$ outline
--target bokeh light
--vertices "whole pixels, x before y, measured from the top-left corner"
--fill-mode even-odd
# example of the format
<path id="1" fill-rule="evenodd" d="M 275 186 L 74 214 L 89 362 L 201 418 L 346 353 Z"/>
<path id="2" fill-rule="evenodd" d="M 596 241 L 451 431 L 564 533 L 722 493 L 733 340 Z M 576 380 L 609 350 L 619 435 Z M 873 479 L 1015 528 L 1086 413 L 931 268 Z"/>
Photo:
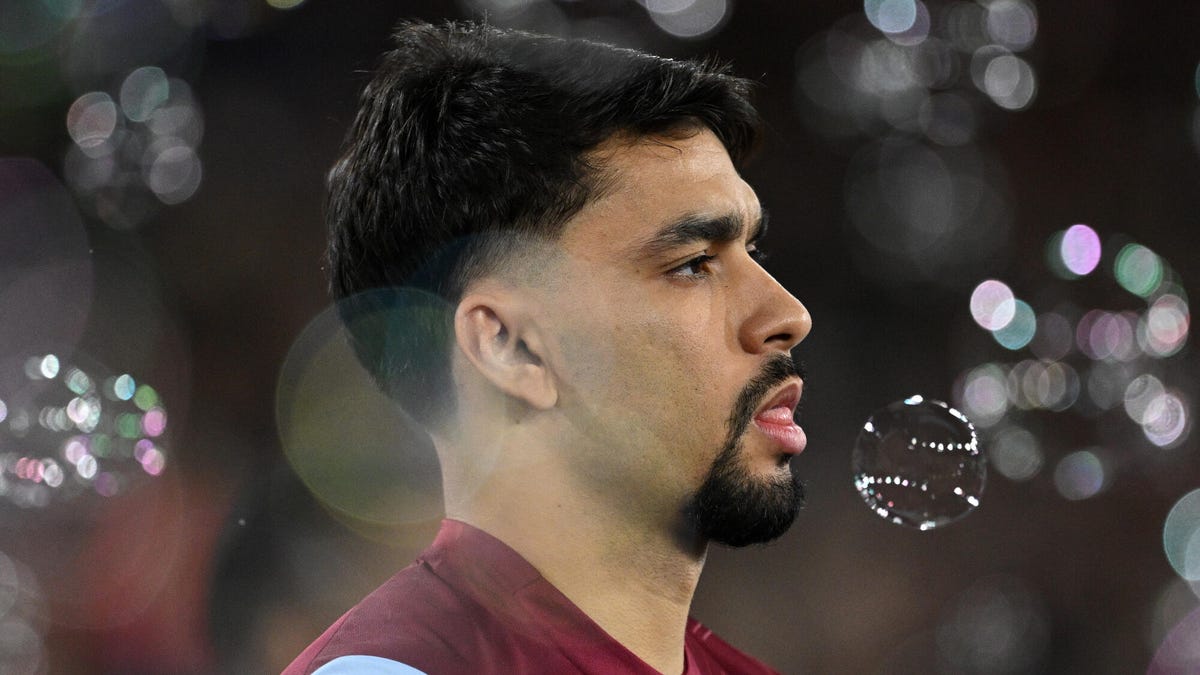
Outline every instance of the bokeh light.
<path id="1" fill-rule="evenodd" d="M 1006 247 L 1011 214 L 988 160 L 971 147 L 949 148 L 906 139 L 898 134 L 861 149 L 851 161 L 843 194 L 850 223 L 863 246 L 854 252 L 861 272 L 888 282 L 937 282 L 954 286 L 961 284 L 968 270 L 986 269 Z M 918 125 L 914 108 L 913 128 Z"/>
<path id="2" fill-rule="evenodd" d="M 441 514 L 440 470 L 431 444 L 394 402 L 381 393 L 357 360 L 336 309 L 331 307 L 314 318 L 293 344 L 282 367 L 276 394 L 276 420 L 284 452 L 291 466 L 315 497 L 332 509 L 345 523 L 371 537 L 378 529 L 436 518 Z M 404 302 L 392 310 L 396 327 L 411 324 Z M 486 470 L 486 453 L 479 453 L 480 471 Z M 415 291 L 405 291 L 418 300 L 428 296 Z M 417 304 L 412 311 L 424 311 L 427 305 Z"/>
<path id="3" fill-rule="evenodd" d="M 1075 338 L 1074 330 L 1069 319 L 1065 315 L 1052 311 L 1040 314 L 1037 318 L 1034 336 L 1029 345 L 1030 350 L 1041 359 L 1049 361 L 1056 361 L 1067 357 L 1071 352 L 1074 346 Z"/>
<path id="4" fill-rule="evenodd" d="M 118 123 L 118 112 L 116 104 L 108 94 L 103 92 L 89 92 L 79 97 L 70 107 L 67 114 L 67 129 L 74 142 L 85 151 L 99 146 L 110 138 Z"/>
<path id="5" fill-rule="evenodd" d="M 1054 482 L 1059 494 L 1067 500 L 1076 501 L 1087 499 L 1096 496 L 1107 487 L 1109 477 L 1103 460 L 1091 449 L 1073 452 L 1061 458 L 1056 466 L 1054 473 Z"/>
<path id="6" fill-rule="evenodd" d="M 1144 298 L 1151 296 L 1159 287 L 1164 277 L 1164 266 L 1161 259 L 1149 249 L 1138 244 L 1127 244 L 1119 252 L 1114 262 L 1114 275 L 1120 285 L 1131 293 Z"/>
<path id="7" fill-rule="evenodd" d="M 1098 235 L 1091 227 L 1081 224 L 1076 224 L 1067 229 L 1063 234 L 1060 246 L 1060 253 L 1064 264 L 1071 273 L 1080 276 L 1087 275 L 1095 269 L 1101 257 L 1101 243 Z"/>
<path id="8" fill-rule="evenodd" d="M 893 523 L 928 530 L 959 520 L 979 506 L 981 495 L 986 483 L 986 465 L 974 427 L 962 413 L 940 401 L 927 400 L 919 395 L 885 406 L 870 416 L 859 433 L 851 457 L 852 470 L 855 488 L 873 512 Z"/>
<path id="9" fill-rule="evenodd" d="M 989 37 L 996 43 L 1014 51 L 1021 51 L 1031 47 L 1037 35 L 1037 17 L 1036 8 L 1030 3 L 1023 0 L 993 0 L 986 4 L 986 28 Z"/>
<path id="10" fill-rule="evenodd" d="M 1193 490 L 1179 498 L 1169 512 L 1163 527 L 1163 545 L 1168 562 L 1180 577 L 1188 581 L 1200 581 L 1200 490 Z"/>
<path id="11" fill-rule="evenodd" d="M 1045 604 L 1040 595 L 1026 582 L 1014 576 L 1004 575 L 978 579 L 951 603 L 938 626 L 936 641 L 941 663 L 947 667 L 939 672 L 974 673 L 1016 673 L 1037 672 L 1050 642 L 1050 622 Z"/>
<path id="12" fill-rule="evenodd" d="M 1023 348 L 1031 342 L 1036 332 L 1037 320 L 1035 313 L 1029 304 L 1021 300 L 1015 300 L 1012 319 L 998 329 L 993 330 L 993 336 L 997 343 L 1009 350 L 1015 351 Z"/>
<path id="13" fill-rule="evenodd" d="M 1152 651 L 1157 649 L 1173 628 L 1191 612 L 1200 608 L 1200 602 L 1191 583 L 1174 575 L 1163 586 L 1151 609 L 1151 616 L 1147 632 L 1147 647 Z"/>
<path id="14" fill-rule="evenodd" d="M 33 160 L 0 158 L 0 245 L 0 348 L 0 355 L 29 354 L 51 347 L 60 349 L 73 347 L 81 336 L 93 302 L 94 280 L 91 247 L 85 227 L 69 193 L 45 166 Z"/>
<path id="15" fill-rule="evenodd" d="M 1007 372 L 997 363 L 987 363 L 970 370 L 959 380 L 957 400 L 961 401 L 961 405 L 967 415 L 977 425 L 982 428 L 990 427 L 1003 419 L 1009 407 L 1010 400 L 1007 384 Z"/>
<path id="16" fill-rule="evenodd" d="M 1156 651 L 1147 671 L 1147 675 L 1184 675 L 1200 671 L 1200 610 L 1195 610 L 1176 624 Z"/>
<path id="17" fill-rule="evenodd" d="M 27 673 L 31 674 L 47 672 L 47 659 L 42 626 L 46 612 L 46 604 L 42 589 L 31 568 L 16 558 L 0 550 L 0 670 L 6 673 Z"/>
<path id="18" fill-rule="evenodd" d="M 203 118 L 190 86 L 181 79 L 169 77 L 165 70 L 157 66 L 142 66 L 133 69 L 123 78 L 117 93 L 119 107 L 107 92 L 91 91 L 76 100 L 67 116 L 68 131 L 75 141 L 64 158 L 63 174 L 82 204 L 101 220 L 116 229 L 130 229 L 140 226 L 158 211 L 158 204 L 175 205 L 192 198 L 200 186 L 203 173 L 198 149 L 203 133 Z"/>
<path id="19" fill-rule="evenodd" d="M 162 69 L 155 66 L 144 66 L 133 71 L 125 78 L 120 87 L 119 98 L 122 111 L 129 120 L 135 122 L 147 122 L 153 114 L 169 97 L 169 85 L 167 75 Z"/>
<path id="20" fill-rule="evenodd" d="M 1007 449 L 1033 447 L 1025 434 L 1033 434 L 1039 448 L 1054 447 L 1063 441 L 1051 441 L 1036 416 L 1048 413 L 1073 413 L 1078 422 L 1071 433 L 1080 436 L 1074 446 L 1115 443 L 1144 449 L 1147 454 L 1129 455 L 1129 461 L 1109 463 L 1094 449 L 1073 453 L 1056 462 L 1055 481 L 1060 495 L 1073 500 L 1090 498 L 1116 480 L 1116 470 L 1151 461 L 1149 451 L 1179 449 L 1191 436 L 1194 419 L 1191 386 L 1169 384 L 1179 369 L 1165 365 L 1174 357 L 1184 354 L 1190 329 L 1190 310 L 1180 280 L 1165 260 L 1140 244 L 1115 236 L 1110 276 L 1092 274 L 1099 266 L 1103 248 L 1098 234 L 1090 226 L 1078 225 L 1052 235 L 1046 246 L 1046 263 L 1055 276 L 1071 284 L 1067 287 L 1047 286 L 1035 296 L 1051 300 L 1053 309 L 1039 313 L 1029 304 L 1013 297 L 1011 317 L 1000 330 L 989 329 L 992 307 L 1008 306 L 1011 289 L 1000 279 L 980 281 L 968 304 L 974 324 L 990 332 L 999 345 L 1015 353 L 1028 349 L 1036 358 L 1022 358 L 1013 362 L 995 361 L 990 355 L 979 365 L 966 367 L 957 378 L 952 399 L 983 428 L 997 435 L 1020 429 L 1003 441 L 999 456 L 1011 460 L 1012 467 L 1034 466 L 1033 453 Z M 1083 308 L 1084 302 L 1069 300 L 1076 285 L 1089 286 L 1079 297 L 1102 297 L 1109 307 Z M 1027 480 L 1021 468 L 1000 471 L 1012 480 Z M 1131 296 L 1142 308 L 1129 309 Z M 1124 416 L 1108 416 L 1112 410 L 1123 410 Z"/>
<path id="21" fill-rule="evenodd" d="M 993 434 L 988 445 L 988 460 L 992 467 L 1007 478 L 1014 481 L 1024 481 L 1032 479 L 1039 473 L 1045 462 L 1045 457 L 1039 439 L 1029 430 L 1019 427 L 1006 427 Z"/>
<path id="22" fill-rule="evenodd" d="M 989 59 L 984 69 L 982 90 L 1000 107 L 1010 110 L 1021 110 L 1031 105 L 1037 90 L 1036 76 L 1030 64 L 1021 58 L 1011 54 L 1004 54 Z"/>
<path id="23" fill-rule="evenodd" d="M 1185 344 L 1190 330 L 1190 311 L 1186 302 L 1179 296 L 1172 294 L 1164 294 L 1155 300 L 1144 315 L 1139 318 L 1137 328 L 1137 342 L 1148 355 L 1159 358 L 1172 356 L 1180 352 Z"/>
<path id="24" fill-rule="evenodd" d="M 731 8 L 728 0 L 644 0 L 645 5 L 654 24 L 662 31 L 677 38 L 690 39 L 697 39 L 709 36 L 719 30 L 729 18 Z"/>
<path id="25" fill-rule="evenodd" d="M 916 22 L 918 14 L 917 3 L 913 0 L 864 0 L 864 11 L 868 21 L 882 32 L 892 34 L 903 33 L 911 29 Z"/>
<path id="26" fill-rule="evenodd" d="M 979 284 L 972 293 L 970 300 L 970 311 L 977 324 L 986 330 L 993 331 L 1002 329 L 1012 321 L 1016 312 L 1016 303 L 1014 295 L 1010 288 L 1002 282 L 994 279 L 985 281 Z"/>
<path id="27" fill-rule="evenodd" d="M 124 401 L 103 395 L 103 384 L 106 380 L 102 365 L 67 362 L 55 354 L 34 355 L 18 362 L 0 363 L 0 396 L 5 402 L 9 424 L 0 428 L 0 499 L 22 508 L 44 508 L 77 500 L 88 494 L 112 497 L 138 484 L 138 474 L 161 475 L 169 462 L 163 444 L 168 427 L 165 407 L 156 407 L 144 414 Z M 139 458 L 139 444 L 152 443 L 155 451 L 149 459 Z"/>

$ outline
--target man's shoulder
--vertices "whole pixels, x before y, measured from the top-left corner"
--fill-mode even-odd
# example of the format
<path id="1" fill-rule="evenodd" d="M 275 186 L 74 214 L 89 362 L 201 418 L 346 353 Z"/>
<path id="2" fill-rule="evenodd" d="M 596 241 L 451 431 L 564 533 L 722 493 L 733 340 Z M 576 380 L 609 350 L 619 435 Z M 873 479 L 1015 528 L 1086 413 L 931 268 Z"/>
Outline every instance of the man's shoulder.
<path id="1" fill-rule="evenodd" d="M 469 650 L 480 642 L 471 636 L 488 627 L 491 621 L 484 609 L 433 572 L 424 561 L 419 560 L 396 574 L 352 608 L 328 629 L 284 671 L 284 675 L 355 673 L 389 675 L 414 672 L 410 670 L 381 669 L 390 660 L 415 669 L 418 673 L 433 668 L 445 671 L 447 665 L 464 663 L 472 658 Z M 340 668 L 328 671 L 319 668 L 342 658 L 351 656 L 372 658 L 340 662 Z M 347 664 L 354 666 L 355 670 L 343 670 Z"/>
<path id="2" fill-rule="evenodd" d="M 685 640 L 688 653 L 692 660 L 687 673 L 735 673 L 739 675 L 778 675 L 777 671 L 764 663 L 734 647 L 693 618 L 689 618 Z"/>

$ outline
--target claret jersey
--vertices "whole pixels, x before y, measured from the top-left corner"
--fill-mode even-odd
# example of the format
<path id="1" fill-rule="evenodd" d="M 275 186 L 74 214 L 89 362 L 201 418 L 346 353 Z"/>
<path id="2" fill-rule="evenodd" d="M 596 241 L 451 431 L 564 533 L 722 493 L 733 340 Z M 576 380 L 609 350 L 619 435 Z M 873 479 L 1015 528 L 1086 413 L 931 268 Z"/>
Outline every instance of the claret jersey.
<path id="1" fill-rule="evenodd" d="M 614 639 L 545 579 L 513 549 L 483 531 L 458 521 L 446 519 L 431 547 L 339 619 L 286 668 L 282 675 L 487 675 L 587 673 L 609 675 L 619 673 L 657 675 L 656 671 Z M 729 645 L 696 621 L 689 618 L 685 640 L 685 675 L 754 675 L 777 672 Z"/>

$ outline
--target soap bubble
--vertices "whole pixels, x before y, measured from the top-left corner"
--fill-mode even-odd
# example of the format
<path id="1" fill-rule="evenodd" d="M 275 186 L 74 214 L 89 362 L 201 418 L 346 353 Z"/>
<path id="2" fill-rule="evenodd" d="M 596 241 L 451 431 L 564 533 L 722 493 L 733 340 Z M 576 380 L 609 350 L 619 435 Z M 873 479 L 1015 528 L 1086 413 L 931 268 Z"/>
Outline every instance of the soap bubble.
<path id="1" fill-rule="evenodd" d="M 884 407 L 871 415 L 859 435 L 852 454 L 852 466 L 855 487 L 871 509 L 891 522 L 927 530 L 959 520 L 977 507 L 986 481 L 986 463 L 973 425 L 962 413 L 942 402 L 914 396 Z"/>

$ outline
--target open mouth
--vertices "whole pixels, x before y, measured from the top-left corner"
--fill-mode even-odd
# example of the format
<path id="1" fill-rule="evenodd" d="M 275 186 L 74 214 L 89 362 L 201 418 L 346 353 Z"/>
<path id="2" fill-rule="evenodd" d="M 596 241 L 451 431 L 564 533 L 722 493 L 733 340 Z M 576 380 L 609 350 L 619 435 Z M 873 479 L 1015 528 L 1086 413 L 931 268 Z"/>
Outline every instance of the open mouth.
<path id="1" fill-rule="evenodd" d="M 753 418 L 754 425 L 763 433 L 777 443 L 786 454 L 798 454 L 804 450 L 807 440 L 805 432 L 794 420 L 795 409 L 799 402 L 802 390 L 802 382 L 795 380 L 784 386 L 779 392 L 760 408 Z"/>

